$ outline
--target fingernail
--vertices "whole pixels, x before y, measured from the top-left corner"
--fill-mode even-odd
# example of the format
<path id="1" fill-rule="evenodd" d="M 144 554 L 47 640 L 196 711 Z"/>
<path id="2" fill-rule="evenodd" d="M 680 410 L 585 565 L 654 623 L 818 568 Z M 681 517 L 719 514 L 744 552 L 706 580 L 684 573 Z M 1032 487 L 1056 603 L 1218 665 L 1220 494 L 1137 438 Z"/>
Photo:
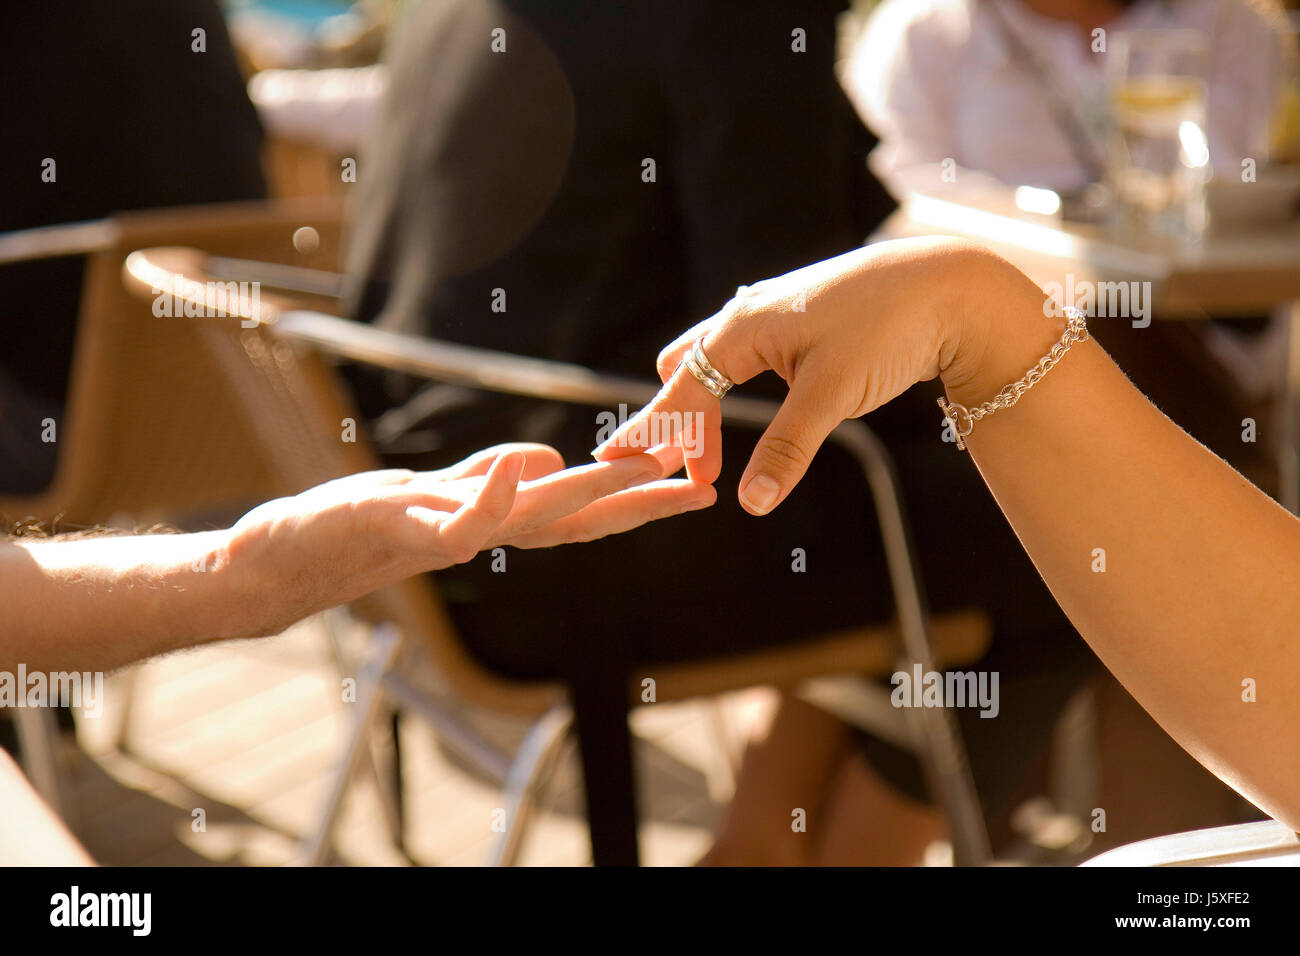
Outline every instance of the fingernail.
<path id="1" fill-rule="evenodd" d="M 742 490 L 740 496 L 741 502 L 756 514 L 765 515 L 774 507 L 780 494 L 780 487 L 776 481 L 769 476 L 760 474 L 751 479 Z"/>
<path id="2" fill-rule="evenodd" d="M 678 513 L 681 514 L 704 509 L 710 506 L 713 502 L 709 499 L 704 499 L 691 502 L 683 506 Z"/>

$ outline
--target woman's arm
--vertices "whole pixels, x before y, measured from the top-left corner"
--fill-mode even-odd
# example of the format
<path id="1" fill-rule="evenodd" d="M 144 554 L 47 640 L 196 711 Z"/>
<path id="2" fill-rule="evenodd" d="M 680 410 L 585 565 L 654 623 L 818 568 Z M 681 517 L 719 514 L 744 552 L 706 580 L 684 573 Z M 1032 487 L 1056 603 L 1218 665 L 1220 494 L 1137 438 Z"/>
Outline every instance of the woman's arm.
<path id="1" fill-rule="evenodd" d="M 716 496 L 710 487 L 680 480 L 654 480 L 680 467 L 681 458 L 668 453 L 562 471 L 560 454 L 543 445 L 512 445 L 488 450 L 441 472 L 377 471 L 350 476 L 256 508 L 228 530 L 188 534 L 108 537 L 77 540 L 0 541 L 0 671 L 25 664 L 28 670 L 109 670 L 146 657 L 207 641 L 277 633 L 306 615 L 354 599 L 411 576 L 469 560 L 481 550 L 498 546 L 547 547 L 627 530 L 651 520 L 710 505 Z"/>
<path id="2" fill-rule="evenodd" d="M 982 475 L 1058 602 L 1104 663 L 1172 736 L 1203 764 L 1266 812 L 1300 830 L 1300 523 L 1162 414 L 1140 395 L 1094 341 L 1080 343 L 1010 411 L 1001 411 L 977 424 L 966 442 Z M 950 399 L 971 406 L 987 400 L 1031 365 L 1042 338 L 1025 332 L 1026 318 L 1041 301 L 1036 288 L 1026 288 L 1013 312 L 991 312 L 984 373 L 971 372 L 948 389 Z"/>
<path id="3" fill-rule="evenodd" d="M 1176 740 L 1216 774 L 1277 819 L 1300 828 L 1300 523 L 1167 419 L 1139 394 L 1093 340 L 1078 343 L 1017 405 L 978 422 L 966 441 L 972 457 L 1026 549 L 1078 630 L 1121 681 Z M 643 415 L 671 409 L 705 411 L 710 446 L 695 463 L 700 479 L 714 480 L 720 453 L 712 421 L 719 403 L 676 363 L 700 334 L 712 364 L 740 382 L 769 367 L 786 377 L 792 391 L 742 476 L 741 501 L 752 513 L 767 513 L 789 493 L 831 427 L 886 402 L 914 382 L 941 375 L 951 401 L 974 407 L 1023 375 L 1061 335 L 1064 320 L 1046 317 L 1042 291 L 1004 260 L 960 243 L 928 240 L 877 245 L 753 287 L 719 314 L 686 334 L 660 356 L 665 389 Z M 607 459 L 632 450 L 618 433 L 598 454 Z M 805 312 L 791 308 L 802 296 Z"/>

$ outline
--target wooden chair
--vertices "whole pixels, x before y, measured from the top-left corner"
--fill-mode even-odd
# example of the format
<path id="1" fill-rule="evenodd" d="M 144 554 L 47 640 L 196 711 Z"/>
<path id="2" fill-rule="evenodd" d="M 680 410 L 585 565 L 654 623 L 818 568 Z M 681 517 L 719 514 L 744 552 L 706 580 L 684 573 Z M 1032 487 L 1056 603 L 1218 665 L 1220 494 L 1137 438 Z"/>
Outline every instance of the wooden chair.
<path id="1" fill-rule="evenodd" d="M 124 279 L 140 299 L 153 300 L 161 289 L 202 308 L 208 317 L 159 319 L 140 309 L 136 320 L 145 325 L 200 326 L 237 344 L 224 368 L 227 394 L 243 409 L 260 468 L 293 491 L 344 473 L 379 466 L 364 440 L 340 442 L 340 423 L 355 416 L 320 355 L 333 355 L 464 386 L 600 407 L 643 403 L 657 391 L 653 383 L 601 375 L 583 368 L 403 336 L 300 307 L 296 299 L 261 290 L 256 302 L 219 301 L 212 291 L 231 278 L 264 276 L 264 290 L 279 280 L 258 263 L 222 260 L 195 249 L 171 247 L 138 250 L 125 258 Z M 360 615 L 381 623 L 359 677 L 356 720 L 322 820 L 309 843 L 309 859 L 323 859 L 343 796 L 364 758 L 368 738 L 388 702 L 428 717 L 444 741 L 507 783 L 507 829 L 492 855 L 496 863 L 515 859 L 531 802 L 572 726 L 573 714 L 560 687 L 510 681 L 488 672 L 467 655 L 427 579 L 417 577 L 358 603 Z M 930 669 L 977 659 L 988 645 L 991 630 L 985 616 L 973 611 L 927 622 L 887 454 L 862 423 L 846 423 L 831 436 L 861 463 L 877 503 L 899 616 L 898 626 L 857 630 L 798 645 L 656 670 L 659 701 L 711 694 L 766 683 L 794 686 L 805 679 L 836 674 L 887 674 L 903 661 Z M 906 711 L 928 778 L 951 823 L 959 862 L 981 862 L 988 857 L 987 834 L 950 712 L 922 708 Z M 459 699 L 496 711 L 529 716 L 536 720 L 513 762 L 470 732 L 455 710 L 419 691 L 410 678 L 411 660 L 425 653 Z M 731 422 L 765 428 L 775 404 L 733 396 L 726 401 L 723 414 Z M 595 817 L 607 809 L 591 799 L 590 763 L 587 767 L 595 862 L 629 862 L 626 841 L 604 845 Z"/>

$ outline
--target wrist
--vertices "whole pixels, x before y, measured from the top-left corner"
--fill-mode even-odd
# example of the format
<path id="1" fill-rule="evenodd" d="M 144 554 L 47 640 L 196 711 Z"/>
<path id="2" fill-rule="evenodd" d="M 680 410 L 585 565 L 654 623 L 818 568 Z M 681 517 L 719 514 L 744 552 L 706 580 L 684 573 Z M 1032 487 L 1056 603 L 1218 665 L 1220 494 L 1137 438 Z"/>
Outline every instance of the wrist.
<path id="1" fill-rule="evenodd" d="M 281 553 L 278 559 L 264 533 L 253 533 L 238 525 L 217 533 L 222 536 L 214 542 L 213 559 L 223 600 L 225 625 L 219 639 L 255 638 L 280 633 L 304 614 L 293 615 L 289 609 L 304 603 L 296 598 L 305 583 L 303 575 L 289 576 L 283 572 L 294 562 Z"/>
<path id="2" fill-rule="evenodd" d="M 236 546 L 236 536 L 233 528 L 206 533 L 212 536 L 200 544 L 200 554 L 210 578 L 212 600 L 216 603 L 211 640 L 225 640 L 261 636 L 257 620 L 266 613 L 268 599 L 273 595 L 264 592 L 265 577 L 250 554 Z"/>
<path id="3" fill-rule="evenodd" d="M 1062 320 L 1043 307 L 1047 298 L 1031 280 L 1004 259 L 980 247 L 970 247 L 959 256 L 944 313 L 939 375 L 950 400 L 971 408 L 992 398 L 1006 385 L 1019 379 L 1061 337 Z"/>

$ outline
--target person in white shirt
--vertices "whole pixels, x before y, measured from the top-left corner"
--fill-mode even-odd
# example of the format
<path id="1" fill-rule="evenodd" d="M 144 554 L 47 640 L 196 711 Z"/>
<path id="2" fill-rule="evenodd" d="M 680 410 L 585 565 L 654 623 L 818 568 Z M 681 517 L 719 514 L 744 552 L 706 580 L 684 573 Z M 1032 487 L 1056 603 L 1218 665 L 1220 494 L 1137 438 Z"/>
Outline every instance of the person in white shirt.
<path id="1" fill-rule="evenodd" d="M 1242 157 L 1266 158 L 1268 128 L 1284 71 L 1283 13 L 1273 0 L 883 0 L 867 22 L 844 76 L 845 87 L 864 120 L 882 139 L 871 158 L 873 170 L 898 197 L 936 184 L 939 165 L 950 159 L 957 168 L 984 173 L 1008 185 L 1035 185 L 1070 193 L 1100 178 L 1104 143 L 1106 58 L 1118 33 L 1138 29 L 1179 28 L 1196 30 L 1209 38 L 1207 126 L 1211 165 L 1238 169 Z"/>

